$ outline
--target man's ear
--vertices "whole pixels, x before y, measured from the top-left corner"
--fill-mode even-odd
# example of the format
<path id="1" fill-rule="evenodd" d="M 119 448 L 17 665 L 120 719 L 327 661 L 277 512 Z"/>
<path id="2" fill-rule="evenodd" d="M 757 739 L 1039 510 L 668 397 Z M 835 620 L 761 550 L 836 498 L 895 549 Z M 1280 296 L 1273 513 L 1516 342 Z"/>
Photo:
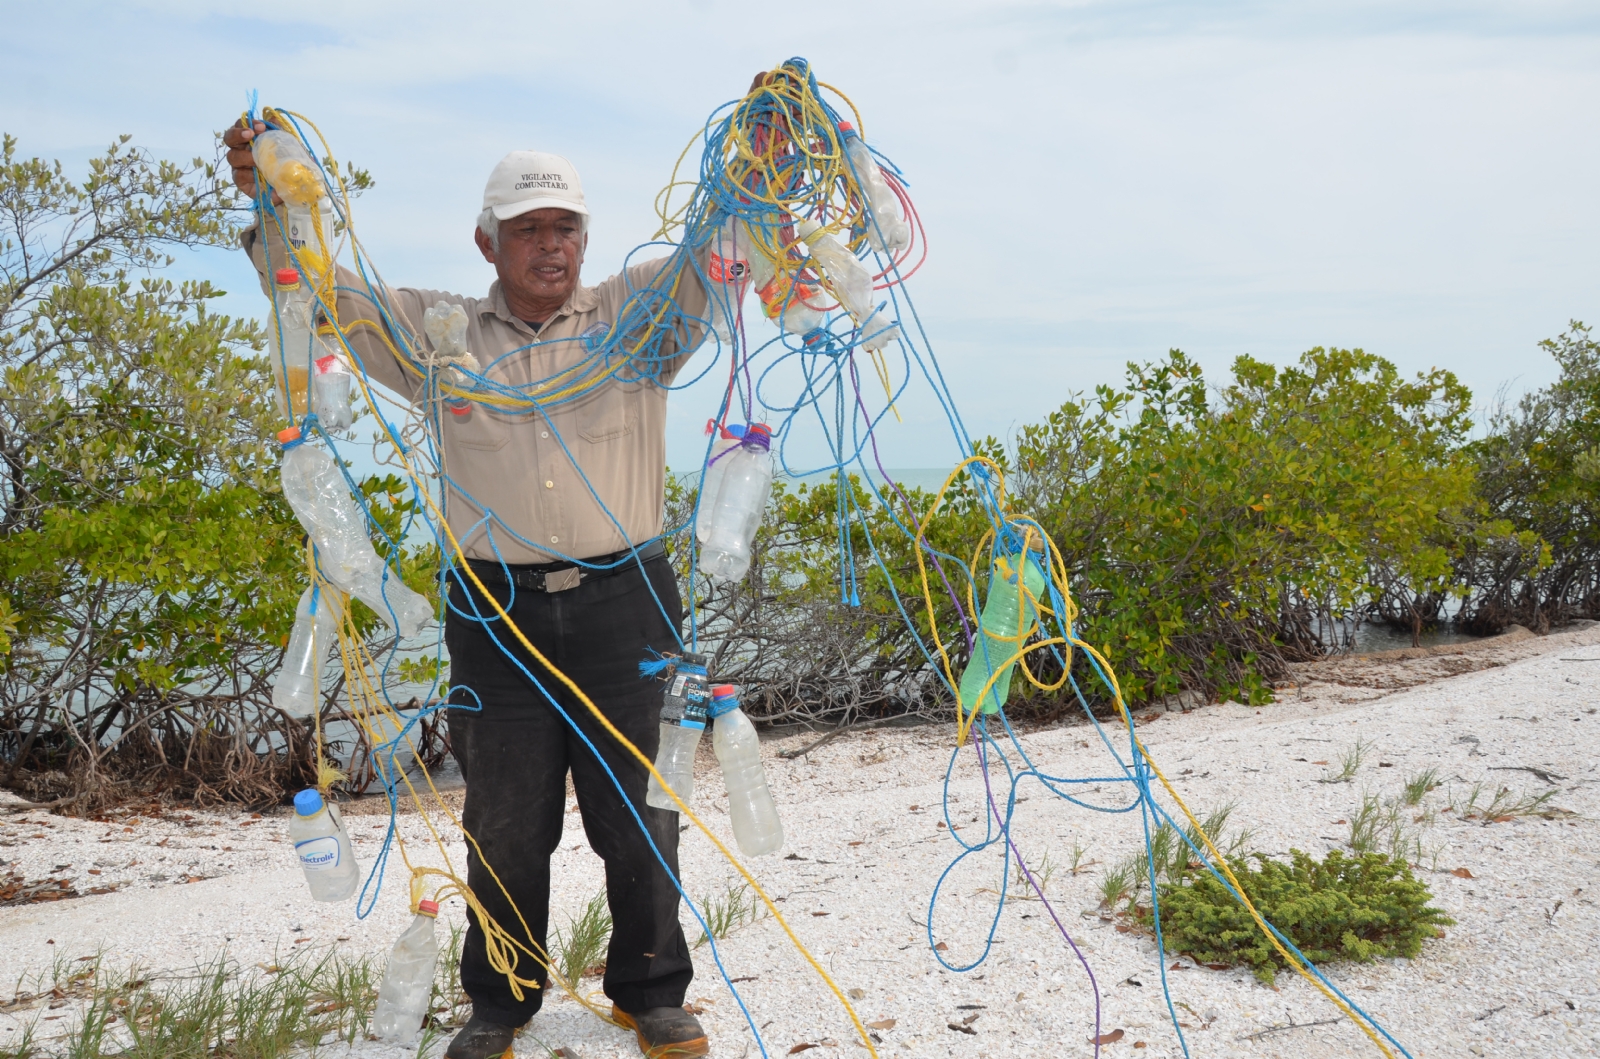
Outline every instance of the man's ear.
<path id="1" fill-rule="evenodd" d="M 580 249 L 579 264 L 582 264 L 586 255 L 587 245 L 589 236 L 586 229 L 583 233 L 582 245 Z"/>
<path id="2" fill-rule="evenodd" d="M 474 226 L 474 241 L 486 261 L 491 264 L 496 264 L 494 246 L 482 228 Z"/>

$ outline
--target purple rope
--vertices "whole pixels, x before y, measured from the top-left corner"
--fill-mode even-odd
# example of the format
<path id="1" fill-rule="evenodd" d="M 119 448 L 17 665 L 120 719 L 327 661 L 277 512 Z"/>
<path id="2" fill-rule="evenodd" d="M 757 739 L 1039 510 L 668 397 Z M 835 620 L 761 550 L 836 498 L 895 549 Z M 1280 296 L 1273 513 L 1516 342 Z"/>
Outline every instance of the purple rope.
<path id="1" fill-rule="evenodd" d="M 990 782 L 982 738 L 975 738 L 973 742 L 978 756 L 989 806 L 1019 867 L 1060 932 L 1082 965 L 1091 984 L 1095 1000 L 1095 1017 L 1094 1054 L 1097 1058 L 1100 1052 L 1101 1020 L 1101 999 L 1096 980 L 1086 958 L 1071 937 L 1045 896 L 1035 876 L 1026 865 L 998 808 Z"/>
<path id="2" fill-rule="evenodd" d="M 930 556 L 942 582 L 953 603 L 961 625 L 969 655 L 973 650 L 975 638 L 959 598 L 943 569 L 942 562 L 936 553 L 924 543 L 922 547 Z M 895 492 L 910 512 L 915 513 L 915 509 L 901 487 L 887 473 L 883 466 L 876 442 L 876 435 L 873 431 L 869 436 L 875 463 L 885 481 Z M 850 372 L 858 406 L 869 422 L 871 418 L 861 397 L 856 363 L 851 355 Z"/>

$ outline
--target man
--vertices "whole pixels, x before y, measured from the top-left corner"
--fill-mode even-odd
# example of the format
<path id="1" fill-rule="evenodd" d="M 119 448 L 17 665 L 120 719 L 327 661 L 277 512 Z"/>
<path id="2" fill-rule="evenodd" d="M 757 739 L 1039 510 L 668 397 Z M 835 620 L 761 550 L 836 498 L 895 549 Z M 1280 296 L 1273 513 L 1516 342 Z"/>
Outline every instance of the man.
<path id="1" fill-rule="evenodd" d="M 659 544 L 629 553 L 662 532 L 666 389 L 699 335 L 666 334 L 649 379 L 623 373 L 573 399 L 535 411 L 476 404 L 465 414 L 435 414 L 446 479 L 446 515 L 474 571 L 532 643 L 585 691 L 626 737 L 652 759 L 658 747 L 660 688 L 637 677 L 648 650 L 675 651 L 682 614 L 675 576 Z M 655 1059 L 709 1054 L 702 1027 L 682 1006 L 693 969 L 678 918 L 676 814 L 645 805 L 647 773 L 513 637 L 462 574 L 450 579 L 444 633 L 451 660 L 452 706 L 448 719 L 451 744 L 468 786 L 462 823 L 477 845 L 469 848 L 468 883 L 495 921 L 524 945 L 546 945 L 551 854 L 561 839 L 569 767 L 588 841 L 604 862 L 613 927 L 603 984 L 618 1023 L 635 1031 L 642 1053 Z M 400 287 L 386 291 L 390 319 L 424 347 L 423 313 L 441 300 L 465 307 L 468 348 L 490 380 L 523 389 L 582 363 L 600 337 L 616 329 L 627 298 L 662 278 L 664 259 L 635 266 L 590 288 L 580 283 L 589 216 L 576 170 L 560 156 L 522 151 L 505 156 L 489 178 L 474 240 L 499 277 L 482 299 Z M 483 928 L 474 918 L 465 941 L 460 976 L 474 1013 L 445 1053 L 451 1059 L 485 1059 L 508 1052 L 515 1033 L 542 1005 L 543 988 L 516 997 L 505 976 L 491 968 Z M 353 328 L 349 340 L 368 376 L 414 402 L 427 399 L 422 379 L 392 354 L 377 324 Z M 277 225 L 270 221 L 246 232 L 241 241 L 263 278 L 289 262 Z M 235 184 L 248 196 L 257 192 L 250 141 L 264 124 L 225 133 Z M 340 270 L 339 321 L 382 320 L 357 275 Z M 601 764 L 515 663 L 536 677 L 595 747 L 648 828 L 665 870 Z M 691 268 L 671 296 L 687 316 L 705 316 L 707 299 Z M 548 982 L 523 956 L 516 973 Z"/>

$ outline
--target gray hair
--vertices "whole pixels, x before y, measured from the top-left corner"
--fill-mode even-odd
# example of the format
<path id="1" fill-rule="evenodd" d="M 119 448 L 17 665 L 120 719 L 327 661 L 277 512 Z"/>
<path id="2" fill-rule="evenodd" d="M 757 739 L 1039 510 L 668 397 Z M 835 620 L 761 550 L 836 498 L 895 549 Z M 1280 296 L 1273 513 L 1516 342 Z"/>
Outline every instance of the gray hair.
<path id="1" fill-rule="evenodd" d="M 496 217 L 492 209 L 485 209 L 478 215 L 477 226 L 489 240 L 493 249 L 498 252 L 499 248 L 498 234 L 500 225 L 500 219 Z M 581 230 L 586 235 L 590 218 L 588 214 L 579 214 Z"/>

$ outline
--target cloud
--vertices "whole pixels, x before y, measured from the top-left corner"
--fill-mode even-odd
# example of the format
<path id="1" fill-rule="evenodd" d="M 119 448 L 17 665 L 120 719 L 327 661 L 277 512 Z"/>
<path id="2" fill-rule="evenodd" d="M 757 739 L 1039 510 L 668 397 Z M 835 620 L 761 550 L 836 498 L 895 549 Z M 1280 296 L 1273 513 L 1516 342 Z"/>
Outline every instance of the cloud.
<path id="1" fill-rule="evenodd" d="M 579 164 L 596 218 L 587 270 L 596 279 L 654 231 L 653 199 L 684 146 L 718 104 L 741 94 L 752 73 L 799 53 L 861 108 L 868 136 L 903 167 L 933 240 L 933 257 L 911 286 L 970 430 L 981 435 L 1041 416 L 1072 391 L 1120 380 L 1123 365 L 1182 345 L 1217 378 L 1239 352 L 1284 362 L 1312 345 L 1361 345 L 1411 370 L 1451 366 L 1484 398 L 1512 375 L 1532 386 L 1554 375 L 1533 345 L 1575 317 L 1599 318 L 1600 268 L 1592 252 L 1600 222 L 1592 181 L 1600 151 L 1587 133 L 1600 117 L 1600 14 L 1591 3 L 819 3 L 796 12 L 713 0 L 587 5 L 284 2 L 254 7 L 174 0 L 133 5 L 50 4 L 8 15 L 0 106 L 26 152 L 79 160 L 125 130 L 156 151 L 180 157 L 209 152 L 212 132 L 239 112 L 248 90 L 314 117 L 339 154 L 373 170 L 379 184 L 357 214 L 366 245 L 391 280 L 477 292 L 491 278 L 469 243 L 484 175 L 506 149 L 535 146 L 562 152 Z M 931 397 L 912 395 L 882 438 L 891 464 L 948 458 L 955 451 Z M 674 396 L 673 463 L 683 463 L 715 398 L 694 389 Z M 233 310 L 252 313 L 259 298 L 237 256 L 196 259 L 234 291 Z"/>

